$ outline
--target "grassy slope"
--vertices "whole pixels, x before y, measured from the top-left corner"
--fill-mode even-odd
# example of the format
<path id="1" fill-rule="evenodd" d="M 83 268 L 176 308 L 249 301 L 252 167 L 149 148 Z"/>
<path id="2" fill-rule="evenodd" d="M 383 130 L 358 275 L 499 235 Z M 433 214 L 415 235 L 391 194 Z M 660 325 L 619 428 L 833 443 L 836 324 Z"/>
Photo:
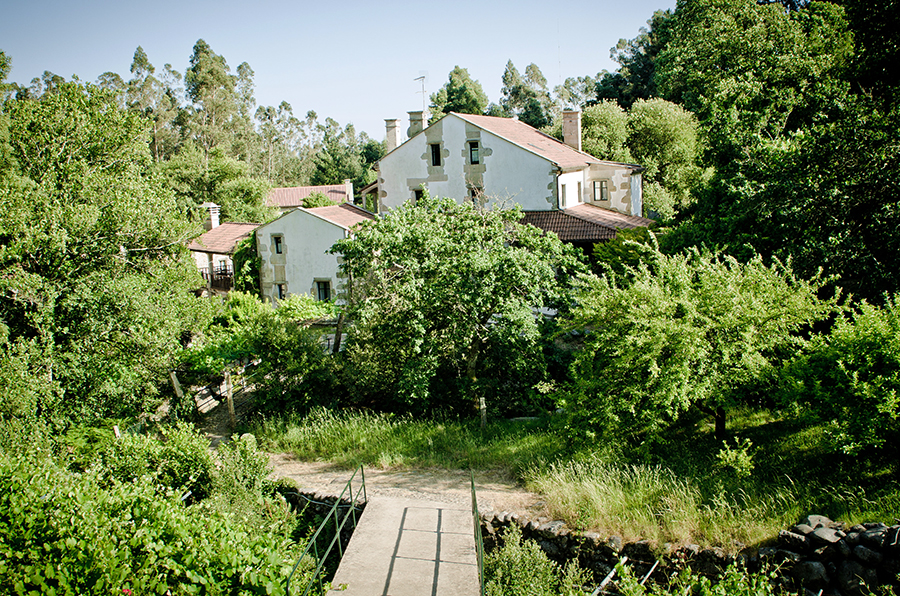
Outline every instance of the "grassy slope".
<path id="1" fill-rule="evenodd" d="M 572 526 L 635 539 L 646 538 L 660 544 L 667 542 L 722 546 L 731 550 L 763 542 L 809 513 L 819 513 L 848 522 L 871 521 L 891 522 L 900 510 L 900 485 L 888 460 L 875 458 L 851 460 L 828 450 L 826 429 L 760 412 L 739 413 L 729 422 L 734 436 L 750 440 L 751 468 L 723 465 L 717 455 L 723 446 L 714 440 L 711 427 L 701 420 L 688 421 L 671 432 L 668 442 L 630 447 L 576 444 L 568 440 L 563 421 L 546 419 L 526 422 L 498 421 L 481 430 L 471 421 L 425 421 L 370 414 L 337 414 L 321 411 L 304 418 L 298 416 L 260 421 L 251 429 L 269 450 L 291 451 L 300 459 L 332 461 L 351 468 L 360 464 L 385 468 L 429 467 L 492 470 L 507 478 L 520 480 L 545 496 L 552 513 Z"/>

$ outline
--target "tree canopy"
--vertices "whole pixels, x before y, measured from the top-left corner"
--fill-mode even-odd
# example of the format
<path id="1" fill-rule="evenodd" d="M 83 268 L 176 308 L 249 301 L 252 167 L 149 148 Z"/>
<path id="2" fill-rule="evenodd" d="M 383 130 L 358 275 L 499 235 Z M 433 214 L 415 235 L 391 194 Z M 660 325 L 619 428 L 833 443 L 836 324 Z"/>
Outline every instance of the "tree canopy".
<path id="1" fill-rule="evenodd" d="M 432 120 L 436 120 L 444 114 L 452 112 L 472 114 L 483 114 L 488 104 L 488 99 L 480 83 L 476 80 L 471 79 L 467 69 L 455 66 L 448 76 L 448 82 L 440 89 L 430 97 L 431 101 L 430 107 Z"/>
<path id="2" fill-rule="evenodd" d="M 0 172 L 0 375 L 3 385 L 4 412 L 89 417 L 141 411 L 153 398 L 184 332 L 197 322 L 198 306 L 188 290 L 197 285 L 197 269 L 188 261 L 185 243 L 196 231 L 181 215 L 172 193 L 158 177 L 151 176 L 147 126 L 137 114 L 119 108 L 110 93 L 91 85 L 64 83 L 53 93 L 43 95 L 37 100 L 8 100 L 2 109 L 10 159 Z"/>
<path id="3" fill-rule="evenodd" d="M 456 382 L 471 397 L 485 398 L 478 377 L 496 373 L 483 369 L 484 356 L 498 345 L 514 343 L 521 352 L 537 350 L 541 308 L 557 303 L 570 273 L 581 268 L 571 248 L 536 228 L 518 223 L 522 213 L 517 209 L 488 210 L 425 195 L 420 201 L 397 208 L 389 216 L 361 225 L 350 239 L 338 241 L 332 250 L 342 256 L 342 268 L 349 282 L 346 295 L 348 319 L 353 323 L 345 353 L 359 385 L 385 403 L 393 401 L 399 408 L 419 412 L 431 409 L 433 394 Z M 457 403 L 451 406 L 458 411 L 467 411 Z"/>

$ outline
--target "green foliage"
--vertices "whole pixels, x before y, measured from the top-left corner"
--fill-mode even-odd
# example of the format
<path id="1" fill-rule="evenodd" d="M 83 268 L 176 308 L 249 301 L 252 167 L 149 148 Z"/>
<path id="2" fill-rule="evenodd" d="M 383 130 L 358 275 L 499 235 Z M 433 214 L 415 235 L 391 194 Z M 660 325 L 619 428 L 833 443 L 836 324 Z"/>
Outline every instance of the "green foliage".
<path id="1" fill-rule="evenodd" d="M 781 375 L 782 399 L 789 403 L 799 402 L 809 408 L 830 426 L 832 440 L 837 448 L 848 454 L 857 454 L 869 448 L 895 447 L 900 436 L 900 306 L 895 297 L 887 298 L 885 306 L 881 308 L 862 302 L 850 314 L 837 319 L 830 333 L 816 337 L 806 352 L 787 365 Z"/>
<path id="2" fill-rule="evenodd" d="M 203 337 L 197 339 L 192 347 L 182 352 L 181 358 L 194 374 L 219 375 L 225 370 L 240 368 L 252 377 L 257 395 L 269 408 L 290 403 L 297 407 L 305 407 L 308 401 L 315 399 L 315 373 L 326 367 L 326 357 L 321 340 L 321 333 L 306 327 L 302 321 L 334 316 L 333 304 L 317 302 L 306 296 L 291 297 L 277 309 L 267 302 L 262 302 L 256 295 L 233 291 L 228 296 L 221 312 L 215 318 Z M 243 368 L 242 362 L 254 360 L 252 365 Z"/>
<path id="3" fill-rule="evenodd" d="M 448 76 L 448 82 L 438 91 L 430 96 L 431 104 L 430 109 L 433 121 L 448 113 L 453 112 L 471 114 L 483 114 L 488 104 L 488 98 L 479 82 L 471 79 L 467 69 L 455 66 Z"/>
<path id="4" fill-rule="evenodd" d="M 323 207 L 337 205 L 338 202 L 329 198 L 323 192 L 313 192 L 303 200 L 303 208 L 310 208 Z"/>
<path id="5" fill-rule="evenodd" d="M 164 492 L 170 490 L 176 492 L 181 496 L 189 492 L 194 499 L 203 499 L 210 493 L 213 471 L 213 462 L 206 439 L 197 433 L 188 425 L 180 423 L 174 427 L 161 429 L 162 441 L 158 436 L 125 433 L 117 440 L 109 442 L 107 448 L 99 453 L 102 468 L 107 477 L 123 483 L 150 482 Z"/>
<path id="6" fill-rule="evenodd" d="M 613 100 L 627 110 L 638 100 L 646 100 L 657 96 L 656 65 L 660 51 L 665 49 L 668 42 L 673 14 L 671 10 L 657 10 L 647 23 L 649 28 L 641 28 L 638 35 L 632 40 L 620 39 L 615 47 L 610 50 L 610 57 L 620 65 L 614 73 L 605 72 L 598 74 L 593 93 L 592 102 L 607 100 Z"/>
<path id="7" fill-rule="evenodd" d="M 182 335 L 202 320 L 202 307 L 188 292 L 196 284 L 197 270 L 188 259 L 184 243 L 193 231 L 189 223 L 180 216 L 172 194 L 147 170 L 150 163 L 145 125 L 137 115 L 118 108 L 109 94 L 89 85 L 66 83 L 38 100 L 8 101 L 2 108 L 9 125 L 9 143 L 12 158 L 0 174 L 0 326 L 3 385 L 17 391 L 6 414 L 19 415 L 25 412 L 63 419 L 129 415 L 152 408 Z M 35 378 L 33 387 L 25 388 L 27 375 Z"/>
<path id="8" fill-rule="evenodd" d="M 168 589 L 173 594 L 283 594 L 284 580 L 300 546 L 289 538 L 297 522 L 283 501 L 267 499 L 259 504 L 259 513 L 248 518 L 236 517 L 216 498 L 185 507 L 178 492 L 166 491 L 167 475 L 143 476 L 140 482 L 121 482 L 117 476 L 121 470 L 109 474 L 101 464 L 74 474 L 48 453 L 32 450 L 20 455 L 0 451 L 0 590 L 9 594 L 165 593 Z M 169 447 L 168 462 L 156 462 L 176 471 L 194 465 L 194 458 L 181 447 Z M 140 453 L 143 448 L 133 441 L 130 446 Z M 132 467 L 141 467 L 134 452 Z M 191 443 L 204 440 L 195 435 Z"/>
<path id="9" fill-rule="evenodd" d="M 783 593 L 778 585 L 776 573 L 772 570 L 760 573 L 751 573 L 738 564 L 731 564 L 720 578 L 712 578 L 705 576 L 686 568 L 670 579 L 668 586 L 662 586 L 651 583 L 642 586 L 629 567 L 621 565 L 617 566 L 617 578 L 616 586 L 623 596 L 636 596 L 697 594 L 703 596 L 772 596 Z"/>
<path id="10" fill-rule="evenodd" d="M 483 368 L 484 353 L 515 338 L 532 346 L 541 337 L 536 309 L 559 303 L 569 273 L 581 267 L 570 247 L 532 227 L 519 225 L 520 210 L 487 210 L 445 199 L 425 197 L 413 204 L 406 204 L 386 217 L 358 227 L 352 239 L 338 241 L 331 250 L 342 255 L 344 274 L 353 281 L 346 299 L 350 326 L 345 356 L 350 381 L 361 405 L 415 412 L 434 410 L 434 384 L 445 387 L 451 382 L 466 383 L 468 398 L 456 399 L 446 405 L 460 412 L 485 393 L 478 377 L 502 374 Z"/>
<path id="11" fill-rule="evenodd" d="M 503 82 L 501 93 L 500 107 L 506 117 L 515 117 L 519 120 L 535 128 L 540 129 L 552 123 L 555 106 L 548 92 L 546 79 L 534 63 L 529 64 L 526 68 L 524 77 L 520 75 L 510 59 L 507 64 L 502 78 Z"/>
<path id="12" fill-rule="evenodd" d="M 578 294 L 578 304 L 563 327 L 587 331 L 583 350 L 576 356 L 575 373 L 579 389 L 573 406 L 593 428 L 629 428 L 633 431 L 656 433 L 694 406 L 716 418 L 718 434 L 723 435 L 726 410 L 747 399 L 746 386 L 768 373 L 787 351 L 803 343 L 797 334 L 804 326 L 821 319 L 833 309 L 833 303 L 816 298 L 818 283 L 800 280 L 779 263 L 766 267 L 758 257 L 743 265 L 730 257 L 694 250 L 686 254 L 667 256 L 656 251 L 653 258 L 636 270 L 629 270 L 630 284 L 621 286 L 606 277 L 582 277 Z"/>
<path id="13" fill-rule="evenodd" d="M 234 291 L 256 295 L 259 295 L 259 287 L 261 260 L 257 252 L 256 234 L 254 230 L 250 236 L 237 243 L 232 254 L 232 259 L 234 270 Z"/>
<path id="14" fill-rule="evenodd" d="M 579 568 L 576 561 L 562 569 L 544 554 L 537 542 L 523 539 L 520 528 L 514 524 L 502 535 L 503 545 L 497 549 L 485 555 L 484 564 L 485 585 L 484 592 L 487 596 L 576 596 L 584 593 L 582 587 L 588 583 L 590 573 Z"/>
<path id="15" fill-rule="evenodd" d="M 671 219 L 677 210 L 687 207 L 692 201 L 691 191 L 701 181 L 702 169 L 697 165 L 700 154 L 700 145 L 698 139 L 698 123 L 694 116 L 676 104 L 661 99 L 639 100 L 632 105 L 628 113 L 628 134 L 627 145 L 634 160 L 646 168 L 642 175 L 645 210 L 655 212 L 663 219 Z"/>
<path id="16" fill-rule="evenodd" d="M 647 227 L 643 227 L 628 229 L 622 229 L 618 230 L 614 239 L 604 242 L 599 242 L 594 245 L 592 257 L 593 271 L 600 276 L 609 272 L 617 281 L 624 282 L 629 272 L 639 270 L 642 263 L 649 263 L 653 258 L 655 242 L 655 238 Z"/>
<path id="17" fill-rule="evenodd" d="M 225 442 L 220 445 L 217 451 L 219 459 L 216 472 L 213 481 L 217 492 L 227 495 L 234 499 L 241 499 L 252 503 L 254 494 L 260 494 L 266 485 L 266 479 L 271 471 L 267 454 L 258 450 L 255 437 L 249 433 L 241 436 L 232 436 L 230 441 Z"/>
<path id="18" fill-rule="evenodd" d="M 750 451 L 752 444 L 750 440 L 746 438 L 742 440 L 736 440 L 733 448 L 728 445 L 727 441 L 723 441 L 722 447 L 716 455 L 719 467 L 732 473 L 740 479 L 746 479 L 751 475 L 754 467 L 753 460 L 753 455 Z"/>

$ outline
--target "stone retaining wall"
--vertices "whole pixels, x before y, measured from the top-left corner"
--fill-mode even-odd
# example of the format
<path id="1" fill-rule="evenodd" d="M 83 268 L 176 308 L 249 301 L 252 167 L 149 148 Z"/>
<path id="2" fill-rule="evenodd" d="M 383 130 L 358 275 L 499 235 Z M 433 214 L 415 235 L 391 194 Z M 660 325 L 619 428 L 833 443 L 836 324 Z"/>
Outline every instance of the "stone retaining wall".
<path id="1" fill-rule="evenodd" d="M 738 559 L 751 571 L 758 571 L 766 564 L 779 565 L 779 578 L 786 588 L 815 596 L 821 591 L 822 596 L 861 596 L 868 593 L 865 587 L 890 586 L 900 591 L 900 524 L 889 527 L 882 523 L 868 523 L 848 528 L 823 516 L 812 515 L 771 541 L 771 545 L 758 548 L 745 548 L 734 557 L 720 548 L 701 549 L 697 544 L 675 548 L 665 544 L 660 550 L 646 541 L 626 543 L 618 536 L 603 537 L 595 532 L 580 533 L 569 529 L 564 522 L 542 519 L 532 520 L 512 513 L 487 511 L 481 514 L 481 528 L 486 552 L 501 545 L 503 531 L 513 524 L 518 525 L 526 539 L 536 540 L 548 557 L 562 564 L 576 558 L 582 567 L 591 570 L 598 581 L 607 575 L 624 555 L 637 576 L 651 572 L 654 562 L 661 561 L 650 577 L 659 582 L 686 565 L 701 574 L 716 575 Z"/>

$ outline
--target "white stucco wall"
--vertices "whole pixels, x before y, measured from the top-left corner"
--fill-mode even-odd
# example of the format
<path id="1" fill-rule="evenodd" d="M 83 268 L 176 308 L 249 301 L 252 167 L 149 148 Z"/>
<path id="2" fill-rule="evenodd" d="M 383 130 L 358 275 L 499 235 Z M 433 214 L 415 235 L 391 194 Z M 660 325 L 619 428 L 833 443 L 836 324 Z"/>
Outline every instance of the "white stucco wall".
<path id="1" fill-rule="evenodd" d="M 344 238 L 347 232 L 344 228 L 301 209 L 297 209 L 257 229 L 257 250 L 261 260 L 260 275 L 261 290 L 264 298 L 274 303 L 277 295 L 276 284 L 285 284 L 287 295 L 305 293 L 317 297 L 317 281 L 330 281 L 332 299 L 339 288 L 338 267 L 338 255 L 325 254 L 337 240 Z M 282 236 L 282 254 L 276 254 L 273 237 Z"/>
<path id="2" fill-rule="evenodd" d="M 453 115 L 448 115 L 439 122 L 412 138 L 383 158 L 379 165 L 379 184 L 380 208 L 382 212 L 398 207 L 414 196 L 414 191 L 425 183 L 431 195 L 450 197 L 460 201 L 468 199 L 471 186 L 482 188 L 487 199 L 519 203 L 525 210 L 545 210 L 555 208 L 556 202 L 554 179 L 555 166 L 550 162 L 484 130 L 478 128 Z M 480 165 L 469 164 L 469 141 L 478 141 L 480 150 Z M 442 163 L 439 167 L 432 166 L 430 144 L 441 144 Z"/>

